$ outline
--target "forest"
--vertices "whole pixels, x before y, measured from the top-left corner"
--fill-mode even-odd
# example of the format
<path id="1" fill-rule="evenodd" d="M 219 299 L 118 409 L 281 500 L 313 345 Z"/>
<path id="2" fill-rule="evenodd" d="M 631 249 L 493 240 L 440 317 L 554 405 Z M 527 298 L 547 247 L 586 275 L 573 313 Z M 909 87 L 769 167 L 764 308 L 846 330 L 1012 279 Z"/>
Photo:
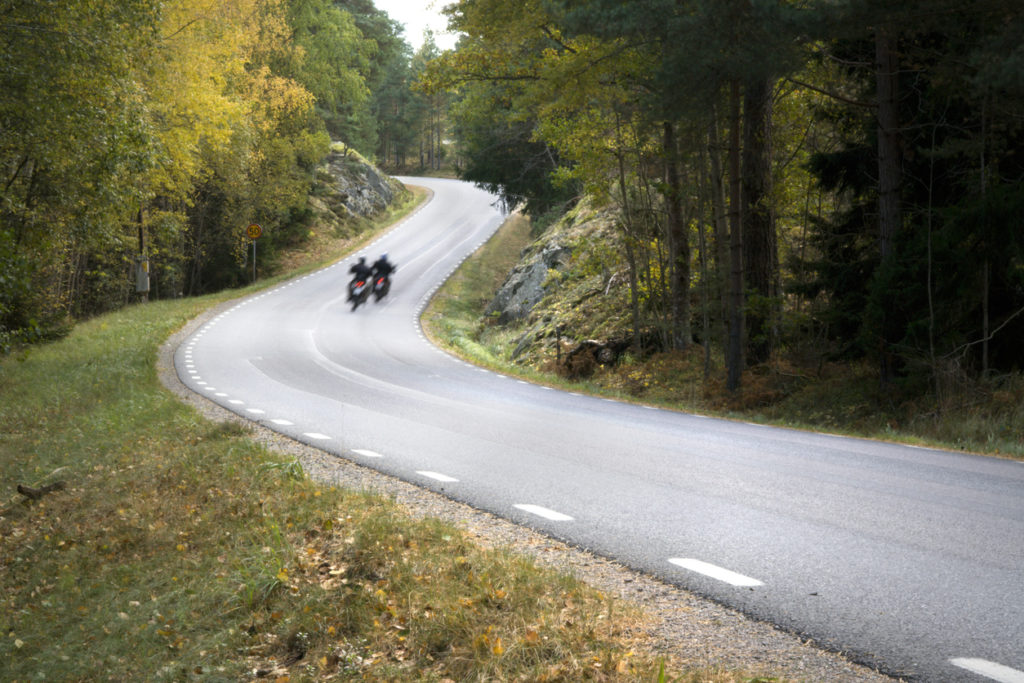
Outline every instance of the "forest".
<path id="1" fill-rule="evenodd" d="M 463 34 L 458 47 L 431 62 L 418 87 L 452 96 L 450 119 L 464 178 L 484 184 L 543 223 L 585 194 L 614 209 L 628 273 L 635 336 L 663 350 L 704 344 L 720 352 L 730 391 L 742 386 L 743 371 L 801 346 L 831 360 L 857 359 L 876 368 L 880 388 L 942 393 L 1021 370 L 1024 355 L 1024 5 L 996 0 L 530 0 L 462 0 L 445 9 L 452 26 Z"/>
<path id="2" fill-rule="evenodd" d="M 276 256 L 308 234 L 310 188 L 333 139 L 364 156 L 418 165 L 420 156 L 438 157 L 431 97 L 411 90 L 416 73 L 438 50 L 429 39 L 416 55 L 402 36 L 403 27 L 364 0 L 0 0 L 0 353 L 63 335 L 76 321 L 147 298 L 190 296 L 247 283 L 251 274 L 246 226 L 260 224 L 260 263 L 272 264 Z M 148 292 L 140 293 L 139 270 L 148 274 Z"/>

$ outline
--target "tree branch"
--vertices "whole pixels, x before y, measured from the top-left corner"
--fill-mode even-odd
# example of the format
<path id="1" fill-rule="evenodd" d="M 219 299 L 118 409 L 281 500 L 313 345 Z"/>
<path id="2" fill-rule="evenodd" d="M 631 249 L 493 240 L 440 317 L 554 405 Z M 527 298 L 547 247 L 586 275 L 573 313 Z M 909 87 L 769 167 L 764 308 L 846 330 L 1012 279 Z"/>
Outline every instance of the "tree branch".
<path id="1" fill-rule="evenodd" d="M 837 93 L 831 92 L 793 78 L 787 77 L 785 80 L 800 87 L 806 88 L 836 100 L 841 101 L 854 106 L 873 109 L 878 107 L 876 103 L 869 103 L 863 102 L 846 97 Z"/>
<path id="2" fill-rule="evenodd" d="M 32 500 L 38 500 L 48 493 L 65 489 L 67 484 L 63 481 L 58 481 L 53 483 L 36 488 L 29 487 L 21 484 L 17 484 L 17 492 Z"/>
<path id="3" fill-rule="evenodd" d="M 573 54 L 577 54 L 577 50 L 568 45 L 559 37 L 558 37 L 550 27 L 544 26 L 541 30 L 548 38 L 565 50 Z"/>
<path id="4" fill-rule="evenodd" d="M 975 345 L 989 341 L 993 339 L 997 333 L 1005 327 L 1014 319 L 1024 313 L 1024 308 L 1021 308 L 1006 318 L 997 328 L 993 330 L 986 336 L 981 338 L 964 344 L 943 356 L 944 360 L 950 358 L 959 353 L 965 354 L 969 348 Z"/>

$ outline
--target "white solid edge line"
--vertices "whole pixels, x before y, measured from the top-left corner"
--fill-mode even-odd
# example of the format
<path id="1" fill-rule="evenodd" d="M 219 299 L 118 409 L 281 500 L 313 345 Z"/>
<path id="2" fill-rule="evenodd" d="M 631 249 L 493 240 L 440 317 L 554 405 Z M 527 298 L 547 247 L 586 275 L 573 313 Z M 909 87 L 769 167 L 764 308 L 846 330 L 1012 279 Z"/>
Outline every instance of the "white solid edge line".
<path id="1" fill-rule="evenodd" d="M 750 587 L 764 585 L 761 581 L 703 561 L 691 558 L 670 558 L 669 562 L 683 568 L 735 586 Z"/>
<path id="2" fill-rule="evenodd" d="M 417 473 L 423 476 L 442 482 L 458 482 L 459 480 L 450 476 L 435 472 L 429 471 L 417 471 Z"/>
<path id="3" fill-rule="evenodd" d="M 949 660 L 951 664 L 1002 683 L 1024 683 L 1024 672 L 1010 667 L 979 658 L 954 658 Z"/>
<path id="4" fill-rule="evenodd" d="M 512 506 L 518 509 L 544 518 L 553 521 L 573 521 L 572 517 L 556 511 L 536 505 L 530 504 L 516 504 Z"/>

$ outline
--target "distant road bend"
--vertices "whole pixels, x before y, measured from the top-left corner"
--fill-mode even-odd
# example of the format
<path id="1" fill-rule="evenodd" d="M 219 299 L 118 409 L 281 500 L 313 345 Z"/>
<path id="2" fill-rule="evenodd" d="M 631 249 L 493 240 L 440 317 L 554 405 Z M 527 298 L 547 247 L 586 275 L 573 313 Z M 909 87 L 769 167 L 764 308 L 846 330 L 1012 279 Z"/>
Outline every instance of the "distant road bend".
<path id="1" fill-rule="evenodd" d="M 800 634 L 890 674 L 928 681 L 994 681 L 1024 683 L 1024 463 L 719 420 L 551 390 L 472 367 L 434 348 L 421 334 L 418 315 L 440 283 L 493 233 L 503 220 L 493 197 L 462 182 L 433 179 L 403 179 L 434 191 L 432 200 L 366 251 L 371 260 L 385 251 L 398 267 L 390 297 L 351 312 L 345 301 L 348 263 L 337 264 L 244 300 L 200 328 L 175 351 L 176 370 L 188 387 L 229 409 L 297 439 L 566 540 Z"/>

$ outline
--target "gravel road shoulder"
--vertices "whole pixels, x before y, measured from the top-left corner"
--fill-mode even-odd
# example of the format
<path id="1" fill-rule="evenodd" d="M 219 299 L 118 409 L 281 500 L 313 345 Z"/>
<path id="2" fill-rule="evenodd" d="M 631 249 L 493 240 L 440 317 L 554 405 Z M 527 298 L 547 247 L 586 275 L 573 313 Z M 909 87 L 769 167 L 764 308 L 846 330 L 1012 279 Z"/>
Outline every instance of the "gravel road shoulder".
<path id="1" fill-rule="evenodd" d="M 249 425 L 253 439 L 276 451 L 297 457 L 310 477 L 325 483 L 351 489 L 377 492 L 399 502 L 412 516 L 441 518 L 462 529 L 483 547 L 511 547 L 517 552 L 533 557 L 538 563 L 574 575 L 599 590 L 641 607 L 650 617 L 649 637 L 651 649 L 686 665 L 767 673 L 797 681 L 877 682 L 896 680 L 850 661 L 840 654 L 824 651 L 799 638 L 686 591 L 526 528 L 454 501 L 443 496 L 287 438 L 257 421 L 246 419 L 188 390 L 174 371 L 173 355 L 180 343 L 205 322 L 235 302 L 216 307 L 189 323 L 162 345 L 157 364 L 159 378 L 165 387 L 206 417 L 215 421 L 236 421 Z"/>

